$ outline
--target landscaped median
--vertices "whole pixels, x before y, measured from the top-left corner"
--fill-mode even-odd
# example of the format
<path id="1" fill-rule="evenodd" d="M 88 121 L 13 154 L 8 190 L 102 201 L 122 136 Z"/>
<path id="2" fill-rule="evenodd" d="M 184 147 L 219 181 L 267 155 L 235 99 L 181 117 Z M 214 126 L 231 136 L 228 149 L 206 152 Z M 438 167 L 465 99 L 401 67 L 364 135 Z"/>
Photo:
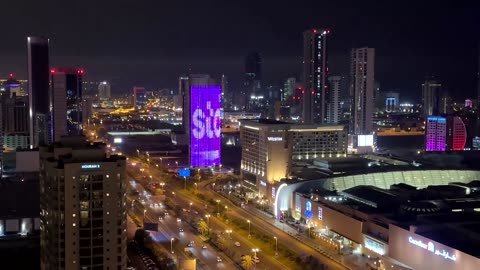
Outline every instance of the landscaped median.
<path id="1" fill-rule="evenodd" d="M 320 270 L 325 269 L 325 266 L 318 261 L 318 259 L 311 255 L 303 254 L 298 254 L 281 243 L 277 243 L 277 248 L 278 256 L 275 257 L 279 262 L 288 267 L 288 269 L 303 269 Z M 249 225 L 246 220 L 242 220 L 228 216 L 226 211 L 221 211 L 225 208 L 222 204 L 218 205 L 216 201 L 200 193 L 196 193 L 195 196 L 206 203 L 216 207 L 221 210 L 218 219 L 225 223 L 232 229 L 233 233 L 245 238 L 249 233 Z M 250 232 L 251 236 L 249 240 L 255 247 L 260 249 L 258 256 L 259 258 L 263 254 L 273 258 L 275 255 L 276 242 L 274 236 L 265 234 L 258 230 L 254 224 L 250 223 Z M 237 261 L 241 254 L 236 254 L 234 246 L 225 247 L 223 243 L 222 238 L 215 234 L 212 234 L 211 240 L 219 249 L 224 250 L 225 254 L 235 261 Z M 244 268 L 248 265 L 245 265 Z"/>

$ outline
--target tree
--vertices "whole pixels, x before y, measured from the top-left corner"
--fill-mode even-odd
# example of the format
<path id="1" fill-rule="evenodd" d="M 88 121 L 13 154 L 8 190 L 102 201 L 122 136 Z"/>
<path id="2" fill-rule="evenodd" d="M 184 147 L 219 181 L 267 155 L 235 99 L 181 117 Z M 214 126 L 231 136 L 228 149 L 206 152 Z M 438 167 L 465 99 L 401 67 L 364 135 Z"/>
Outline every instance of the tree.
<path id="1" fill-rule="evenodd" d="M 199 220 L 197 223 L 197 230 L 203 235 L 207 235 L 210 229 L 207 223 L 203 220 Z"/>
<path id="2" fill-rule="evenodd" d="M 253 260 L 252 256 L 250 255 L 245 255 L 242 260 L 241 265 L 244 269 L 249 269 L 256 263 Z"/>
<path id="3" fill-rule="evenodd" d="M 143 247 L 145 244 L 145 243 L 149 236 L 148 232 L 143 229 L 137 229 L 134 236 L 135 241 L 137 242 L 139 246 Z"/>

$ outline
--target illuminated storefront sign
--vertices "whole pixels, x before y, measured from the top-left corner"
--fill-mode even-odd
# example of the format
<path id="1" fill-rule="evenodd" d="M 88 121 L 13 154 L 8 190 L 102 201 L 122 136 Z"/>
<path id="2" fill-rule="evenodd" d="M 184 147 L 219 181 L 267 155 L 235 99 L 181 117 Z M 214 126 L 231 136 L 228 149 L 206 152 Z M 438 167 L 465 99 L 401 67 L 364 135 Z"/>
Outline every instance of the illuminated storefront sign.
<path id="1" fill-rule="evenodd" d="M 443 250 L 437 249 L 435 249 L 435 245 L 431 242 L 425 243 L 420 240 L 414 239 L 413 237 L 409 237 L 408 239 L 409 243 L 426 250 L 436 255 L 444 258 L 449 260 L 456 261 L 457 258 L 456 255 L 450 255 L 450 253 L 442 249 Z"/>
<path id="2" fill-rule="evenodd" d="M 380 255 L 384 255 L 385 253 L 385 245 L 382 243 L 367 237 L 365 237 L 365 248 L 366 248 Z"/>
<path id="3" fill-rule="evenodd" d="M 267 140 L 273 142 L 278 142 L 283 140 L 283 138 L 281 137 L 267 137 Z"/>
<path id="4" fill-rule="evenodd" d="M 190 165 L 193 167 L 207 167 L 221 164 L 221 109 L 221 86 L 191 86 L 191 118 L 190 129 L 191 133 L 190 140 Z"/>
<path id="5" fill-rule="evenodd" d="M 81 169 L 98 169 L 100 168 L 100 164 L 83 164 L 82 166 L 81 164 Z"/>
<path id="6" fill-rule="evenodd" d="M 323 209 L 320 207 L 318 207 L 318 218 L 319 220 L 323 220 Z"/>
<path id="7" fill-rule="evenodd" d="M 305 206 L 306 206 L 305 212 L 304 212 L 307 219 L 308 220 L 310 220 L 313 216 L 312 209 L 312 205 L 310 201 L 307 201 Z"/>

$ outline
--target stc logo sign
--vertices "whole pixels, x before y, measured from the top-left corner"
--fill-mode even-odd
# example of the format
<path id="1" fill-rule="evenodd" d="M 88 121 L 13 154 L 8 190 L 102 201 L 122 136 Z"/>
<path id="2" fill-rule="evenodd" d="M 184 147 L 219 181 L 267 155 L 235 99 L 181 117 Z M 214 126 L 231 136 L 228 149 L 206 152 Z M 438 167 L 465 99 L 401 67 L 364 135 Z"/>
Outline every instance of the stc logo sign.
<path id="1" fill-rule="evenodd" d="M 221 164 L 221 105 L 221 90 L 220 86 L 191 86 L 190 123 L 190 165 L 193 167 L 208 167 Z"/>
<path id="2" fill-rule="evenodd" d="M 220 108 L 213 109 L 209 100 L 206 104 L 206 113 L 201 108 L 197 108 L 193 113 L 192 123 L 193 127 L 192 133 L 195 138 L 200 139 L 204 138 L 206 136 L 211 139 L 212 138 L 219 138 L 221 134 L 221 112 Z"/>

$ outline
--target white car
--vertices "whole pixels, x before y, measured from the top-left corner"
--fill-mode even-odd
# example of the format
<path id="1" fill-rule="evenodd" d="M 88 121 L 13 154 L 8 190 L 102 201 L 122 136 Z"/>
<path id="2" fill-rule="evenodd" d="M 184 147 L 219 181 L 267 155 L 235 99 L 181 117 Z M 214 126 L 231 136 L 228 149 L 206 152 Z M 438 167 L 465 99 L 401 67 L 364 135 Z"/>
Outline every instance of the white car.
<path id="1" fill-rule="evenodd" d="M 241 246 L 240 242 L 236 242 L 233 244 L 237 247 L 240 247 Z"/>
<path id="2" fill-rule="evenodd" d="M 222 262 L 222 261 L 221 257 L 217 256 L 216 261 L 218 262 Z"/>
<path id="3" fill-rule="evenodd" d="M 177 218 L 177 222 L 181 222 L 181 219 L 179 218 Z"/>

